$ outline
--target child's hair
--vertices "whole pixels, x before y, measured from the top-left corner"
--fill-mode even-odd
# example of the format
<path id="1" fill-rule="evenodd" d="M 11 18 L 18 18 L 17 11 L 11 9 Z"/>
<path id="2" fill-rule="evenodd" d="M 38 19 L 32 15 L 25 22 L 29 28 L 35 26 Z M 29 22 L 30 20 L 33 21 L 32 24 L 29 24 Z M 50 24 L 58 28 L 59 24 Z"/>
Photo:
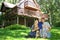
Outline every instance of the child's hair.
<path id="1" fill-rule="evenodd" d="M 34 29 L 37 30 L 38 28 L 38 20 L 35 20 L 34 25 Z"/>
<path id="2" fill-rule="evenodd" d="M 36 32 L 36 39 L 39 35 L 39 31 L 38 28 L 39 30 L 38 25 L 38 20 L 35 20 L 34 25 L 34 29 Z"/>
<path id="3" fill-rule="evenodd" d="M 45 18 L 40 19 L 43 20 L 45 20 Z"/>

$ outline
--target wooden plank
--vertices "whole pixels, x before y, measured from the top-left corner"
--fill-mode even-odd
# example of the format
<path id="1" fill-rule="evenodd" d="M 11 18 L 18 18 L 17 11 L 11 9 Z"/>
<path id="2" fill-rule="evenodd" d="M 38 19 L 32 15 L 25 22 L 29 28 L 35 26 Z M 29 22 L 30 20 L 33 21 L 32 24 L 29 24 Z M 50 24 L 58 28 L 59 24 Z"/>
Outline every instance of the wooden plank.
<path id="1" fill-rule="evenodd" d="M 19 24 L 19 17 L 17 15 L 17 24 Z"/>
<path id="2" fill-rule="evenodd" d="M 24 18 L 24 24 L 26 27 L 26 18 Z"/>

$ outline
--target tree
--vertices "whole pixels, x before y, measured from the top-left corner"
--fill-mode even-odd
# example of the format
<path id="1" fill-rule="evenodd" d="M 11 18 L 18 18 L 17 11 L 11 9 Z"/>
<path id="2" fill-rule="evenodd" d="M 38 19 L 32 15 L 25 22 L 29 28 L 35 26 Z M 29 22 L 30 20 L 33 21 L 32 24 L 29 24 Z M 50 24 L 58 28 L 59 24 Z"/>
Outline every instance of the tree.
<path id="1" fill-rule="evenodd" d="M 55 25 L 59 23 L 60 25 L 60 18 L 59 20 L 60 16 L 59 17 L 60 13 L 59 9 L 60 11 L 60 5 L 59 7 L 60 1 L 60 0 L 39 0 L 38 2 L 42 11 L 48 14 L 49 14 L 49 18 L 50 22 L 49 20 L 50 24 L 51 24 L 55 26 Z"/>

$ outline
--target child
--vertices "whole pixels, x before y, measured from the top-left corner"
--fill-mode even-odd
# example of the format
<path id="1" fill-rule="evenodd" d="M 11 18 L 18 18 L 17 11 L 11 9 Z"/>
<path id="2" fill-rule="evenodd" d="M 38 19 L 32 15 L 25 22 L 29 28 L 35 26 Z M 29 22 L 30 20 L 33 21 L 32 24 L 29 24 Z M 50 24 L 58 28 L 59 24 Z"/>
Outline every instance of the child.
<path id="1" fill-rule="evenodd" d="M 42 24 L 42 20 L 43 19 L 39 18 L 38 25 L 40 33 L 40 37 L 42 37 L 42 26 L 43 22 Z"/>
<path id="2" fill-rule="evenodd" d="M 50 30 L 51 28 L 49 23 L 47 22 L 46 22 L 45 18 L 42 19 L 43 25 L 43 38 L 47 38 L 45 37 L 49 38 L 50 36 Z"/>

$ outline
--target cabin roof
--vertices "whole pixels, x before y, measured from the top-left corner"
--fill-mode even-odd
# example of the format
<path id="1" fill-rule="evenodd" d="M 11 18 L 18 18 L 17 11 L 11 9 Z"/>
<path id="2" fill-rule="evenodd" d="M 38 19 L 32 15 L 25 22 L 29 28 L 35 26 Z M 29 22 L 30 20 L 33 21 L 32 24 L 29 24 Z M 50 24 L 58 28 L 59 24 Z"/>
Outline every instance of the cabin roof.
<path id="1" fill-rule="evenodd" d="M 17 6 L 15 5 L 7 2 L 3 2 L 0 10 L 1 12 L 5 12 L 8 8 L 11 9 Z"/>
<path id="2" fill-rule="evenodd" d="M 21 0 L 21 1 L 19 1 L 19 3 L 16 4 L 11 4 L 12 3 L 4 2 L 2 4 L 1 10 L 3 10 L 4 8 L 14 8 L 16 6 L 21 8 L 26 8 L 31 10 L 35 10 L 35 11 L 41 8 L 39 8 L 39 6 L 35 0 Z M 25 6 L 26 3 L 28 4 Z M 5 9 L 5 10 L 7 10 Z"/>
<path id="3" fill-rule="evenodd" d="M 20 2 L 16 5 L 21 8 L 25 8 L 31 10 L 35 10 L 35 11 L 39 9 L 40 9 L 40 7 L 36 1 L 37 0 L 20 0 L 22 1 L 18 1 Z"/>
<path id="4" fill-rule="evenodd" d="M 18 3 L 17 4 L 11 4 L 11 3 L 4 2 L 2 4 L 1 10 L 2 12 L 6 12 L 6 11 L 8 8 L 13 9 L 14 12 L 15 8 L 19 8 L 19 9 L 16 9 L 18 11 L 18 14 L 20 14 L 21 16 L 20 12 L 22 8 L 23 8 L 22 12 L 21 13 L 22 13 L 22 16 L 24 16 L 25 13 L 23 11 L 25 11 L 24 9 L 26 8 L 26 9 L 35 11 L 34 14 L 32 16 L 29 13 L 30 17 L 35 17 L 38 18 L 38 15 L 41 16 L 39 15 L 40 13 L 39 9 L 40 9 L 39 6 L 37 6 L 38 5 L 36 2 L 37 1 L 29 0 L 28 4 L 26 5 L 26 7 L 25 7 L 25 4 L 28 0 L 25 1 L 25 0 L 22 0 Z M 33 3 L 35 6 L 32 5 L 32 3 Z M 25 15 L 25 16 L 28 16 L 28 15 Z M 38 11 L 38 12 L 35 12 Z M 33 2 L 31 3 L 31 2 Z M 37 13 L 39 13 L 37 14 Z M 32 12 L 33 13 L 33 12 Z M 24 14 L 23 14 L 24 13 Z M 36 13 L 36 14 L 35 13 Z M 35 16 L 34 16 L 35 15 Z"/>
<path id="5" fill-rule="evenodd" d="M 1 3 L 6 7 L 9 8 L 14 8 L 16 5 L 6 2 Z"/>

